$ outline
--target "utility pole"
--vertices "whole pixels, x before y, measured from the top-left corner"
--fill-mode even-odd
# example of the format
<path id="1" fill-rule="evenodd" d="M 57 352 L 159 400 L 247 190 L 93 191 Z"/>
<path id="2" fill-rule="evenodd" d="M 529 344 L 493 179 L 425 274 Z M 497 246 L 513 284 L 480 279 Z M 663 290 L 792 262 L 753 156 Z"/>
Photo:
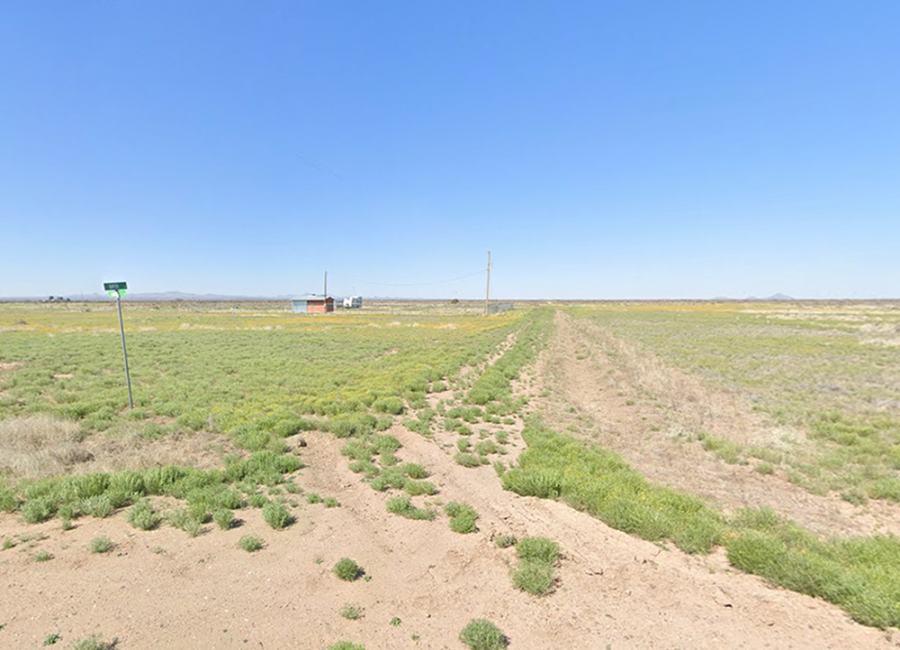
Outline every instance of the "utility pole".
<path id="1" fill-rule="evenodd" d="M 487 253 L 487 284 L 486 288 L 485 309 L 485 316 L 489 315 L 489 307 L 490 285 L 491 258 L 491 254 L 489 250 Z"/>
<path id="2" fill-rule="evenodd" d="M 327 269 L 324 273 L 324 284 L 323 299 L 327 300 Z"/>

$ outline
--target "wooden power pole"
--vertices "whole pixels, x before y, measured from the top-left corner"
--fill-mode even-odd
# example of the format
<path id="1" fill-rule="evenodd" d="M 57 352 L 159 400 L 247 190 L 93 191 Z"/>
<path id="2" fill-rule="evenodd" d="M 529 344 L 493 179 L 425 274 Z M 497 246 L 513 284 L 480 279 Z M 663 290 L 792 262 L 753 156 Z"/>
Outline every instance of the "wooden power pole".
<path id="1" fill-rule="evenodd" d="M 486 275 L 487 279 L 486 286 L 485 311 L 485 316 L 489 315 L 490 278 L 491 264 L 491 255 L 489 250 L 488 252 L 487 271 Z"/>

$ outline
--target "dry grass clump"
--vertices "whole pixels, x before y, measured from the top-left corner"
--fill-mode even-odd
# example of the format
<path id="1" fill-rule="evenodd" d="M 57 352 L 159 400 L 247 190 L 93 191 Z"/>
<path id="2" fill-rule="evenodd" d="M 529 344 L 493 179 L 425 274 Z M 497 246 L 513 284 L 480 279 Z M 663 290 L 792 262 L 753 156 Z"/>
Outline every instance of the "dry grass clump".
<path id="1" fill-rule="evenodd" d="M 34 479 L 57 475 L 65 474 L 75 465 L 91 460 L 93 456 L 82 444 L 83 438 L 80 425 L 76 422 L 58 419 L 48 415 L 33 415 L 0 420 L 0 473 L 10 474 L 16 477 Z"/>

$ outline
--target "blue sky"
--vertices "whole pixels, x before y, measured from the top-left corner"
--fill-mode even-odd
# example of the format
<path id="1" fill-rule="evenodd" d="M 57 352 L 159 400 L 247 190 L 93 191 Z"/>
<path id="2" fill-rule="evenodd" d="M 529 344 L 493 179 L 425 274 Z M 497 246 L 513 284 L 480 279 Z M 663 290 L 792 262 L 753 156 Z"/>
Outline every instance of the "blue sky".
<path id="1" fill-rule="evenodd" d="M 785 293 L 800 297 L 900 297 L 900 4 L 894 0 L 857 2 L 671 2 L 264 1 L 11 1 L 0 4 L 0 296 L 96 293 L 104 280 L 127 280 L 132 292 L 170 291 L 273 295 L 319 290 L 326 268 L 332 293 L 413 297 L 483 298 L 486 251 L 493 252 L 492 295 L 503 298 L 704 298 Z"/>

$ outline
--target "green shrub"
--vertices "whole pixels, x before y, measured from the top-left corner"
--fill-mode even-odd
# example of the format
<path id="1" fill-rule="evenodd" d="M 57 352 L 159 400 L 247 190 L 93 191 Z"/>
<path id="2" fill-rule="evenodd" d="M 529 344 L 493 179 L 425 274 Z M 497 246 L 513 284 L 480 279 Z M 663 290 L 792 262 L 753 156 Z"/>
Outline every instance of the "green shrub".
<path id="1" fill-rule="evenodd" d="M 374 453 L 384 456 L 392 454 L 401 448 L 401 444 L 395 436 L 388 434 L 375 437 L 372 446 Z"/>
<path id="2" fill-rule="evenodd" d="M 98 518 L 104 518 L 109 516 L 114 510 L 112 503 L 109 497 L 105 495 L 92 496 L 82 499 L 80 503 L 80 509 L 86 514 Z"/>
<path id="3" fill-rule="evenodd" d="M 403 414 L 404 408 L 403 400 L 398 397 L 384 397 L 375 400 L 372 405 L 374 411 L 396 415 Z"/>
<path id="4" fill-rule="evenodd" d="M 431 521 L 435 518 L 436 514 L 434 510 L 429 508 L 426 509 L 415 507 L 412 503 L 409 497 L 403 496 L 389 499 L 386 505 L 387 511 L 410 519 Z"/>
<path id="5" fill-rule="evenodd" d="M 347 558 L 341 558 L 333 567 L 332 572 L 340 579 L 346 581 L 354 581 L 364 575 L 364 571 L 354 560 Z"/>
<path id="6" fill-rule="evenodd" d="M 499 449 L 497 445 L 494 441 L 490 440 L 483 440 L 475 445 L 475 451 L 480 455 L 487 455 L 495 453 L 498 453 Z"/>
<path id="7" fill-rule="evenodd" d="M 77 641 L 71 646 L 71 650 L 111 650 L 115 647 L 115 643 L 107 643 L 98 636 L 95 635 L 84 639 Z"/>
<path id="8" fill-rule="evenodd" d="M 324 499 L 324 504 L 326 508 L 333 508 L 341 506 L 339 502 L 335 497 L 329 496 Z"/>
<path id="9" fill-rule="evenodd" d="M 146 498 L 136 502 L 129 511 L 128 520 L 131 525 L 142 530 L 150 530 L 156 527 L 161 521 L 161 517 L 153 508 L 150 502 Z"/>
<path id="10" fill-rule="evenodd" d="M 112 541 L 108 537 L 101 536 L 91 540 L 89 547 L 91 553 L 105 553 L 111 550 L 114 546 Z"/>
<path id="11" fill-rule="evenodd" d="M 558 561 L 559 557 L 559 547 L 557 543 L 547 538 L 541 537 L 524 537 L 516 543 L 517 556 L 521 559 L 526 560 L 531 560 L 552 565 Z"/>
<path id="12" fill-rule="evenodd" d="M 485 619 L 472 619 L 461 631 L 458 639 L 472 650 L 501 650 L 508 645 L 508 641 L 504 634 L 491 622 Z"/>
<path id="13" fill-rule="evenodd" d="M 342 641 L 334 644 L 329 645 L 325 650 L 365 650 L 364 646 L 360 644 L 354 644 L 346 641 Z"/>
<path id="14" fill-rule="evenodd" d="M 549 593 L 553 588 L 555 581 L 554 569 L 553 565 L 535 561 L 521 561 L 512 570 L 512 578 L 514 586 L 518 589 L 527 593 L 538 596 Z"/>
<path id="15" fill-rule="evenodd" d="M 377 421 L 375 417 L 369 414 L 363 413 L 341 413 L 331 418 L 330 423 L 331 432 L 338 438 L 346 438 L 354 436 L 360 436 L 374 431 L 376 427 Z"/>
<path id="16" fill-rule="evenodd" d="M 400 469 L 411 479 L 423 479 L 428 478 L 429 474 L 427 470 L 422 465 L 415 463 L 407 463 Z"/>
<path id="17" fill-rule="evenodd" d="M 464 467 L 471 468 L 482 466 L 481 460 L 476 454 L 461 452 L 454 456 L 456 463 Z"/>
<path id="18" fill-rule="evenodd" d="M 238 547 L 247 552 L 255 552 L 263 548 L 264 542 L 260 538 L 252 536 L 242 536 L 238 543 Z"/>
<path id="19" fill-rule="evenodd" d="M 507 548 L 511 546 L 515 546 L 517 542 L 517 537 L 510 535 L 498 536 L 496 540 L 496 545 L 500 548 Z"/>
<path id="20" fill-rule="evenodd" d="M 390 488 L 399 489 L 404 489 L 408 480 L 400 467 L 392 467 L 383 471 L 377 476 L 370 481 L 370 486 L 377 491 L 384 491 Z"/>
<path id="21" fill-rule="evenodd" d="M 222 508 L 215 511 L 212 517 L 217 526 L 222 530 L 228 530 L 234 525 L 235 517 L 233 511 L 225 508 Z"/>
<path id="22" fill-rule="evenodd" d="M 281 530 L 292 523 L 294 519 L 288 510 L 284 505 L 277 503 L 271 502 L 262 507 L 262 516 L 265 522 L 271 527 L 276 530 Z"/>
<path id="23" fill-rule="evenodd" d="M 363 617 L 363 611 L 361 607 L 347 603 L 345 603 L 340 610 L 340 615 L 344 618 L 350 620 L 357 620 Z"/>
<path id="24" fill-rule="evenodd" d="M 48 520 L 54 515 L 56 506 L 55 502 L 48 498 L 36 498 L 26 501 L 19 509 L 19 510 L 25 522 L 31 524 L 39 523 Z"/>
<path id="25" fill-rule="evenodd" d="M 415 481 L 411 480 L 406 482 L 404 489 L 410 496 L 429 495 L 434 495 L 437 490 L 433 483 L 426 481 Z"/>
<path id="26" fill-rule="evenodd" d="M 476 522 L 478 515 L 474 508 L 468 505 L 455 502 L 451 502 L 445 506 L 445 512 L 450 518 L 450 528 L 455 532 L 464 534 L 477 532 Z"/>

